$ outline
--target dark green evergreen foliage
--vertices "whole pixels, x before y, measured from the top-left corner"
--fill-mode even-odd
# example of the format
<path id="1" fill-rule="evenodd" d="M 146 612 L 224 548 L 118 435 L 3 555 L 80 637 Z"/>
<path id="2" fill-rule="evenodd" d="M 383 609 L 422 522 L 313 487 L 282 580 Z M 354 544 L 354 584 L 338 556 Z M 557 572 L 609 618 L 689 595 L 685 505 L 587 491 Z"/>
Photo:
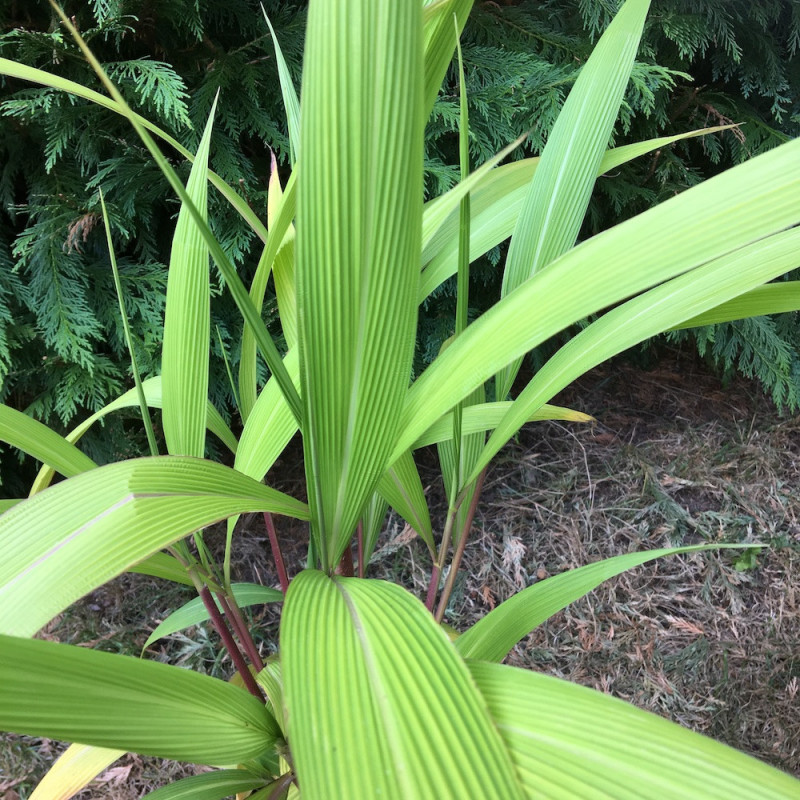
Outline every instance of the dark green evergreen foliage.
<path id="1" fill-rule="evenodd" d="M 0 88 L 0 201 L 0 398 L 42 419 L 68 426 L 131 386 L 99 206 L 98 187 L 103 187 L 114 227 L 114 239 L 142 374 L 157 374 L 169 243 L 178 206 L 159 172 L 124 119 L 92 104 L 22 82 L 6 81 Z M 170 132 L 189 149 L 195 149 L 215 94 L 221 91 L 210 166 L 238 189 L 264 219 L 270 148 L 284 161 L 289 152 L 272 45 L 258 0 L 83 0 L 64 4 L 67 13 L 75 15 L 83 35 L 134 108 Z M 103 91 L 71 39 L 62 32 L 46 0 L 0 4 L 0 54 Z M 248 278 L 260 253 L 252 234 L 234 212 L 212 192 L 209 210 L 217 236 Z M 280 33 L 284 54 L 296 70 L 301 60 L 304 15 L 295 3 L 275 1 L 263 3 Z M 232 304 L 218 284 L 212 312 L 229 356 L 235 361 L 240 332 Z M 230 390 L 217 334 L 212 340 L 212 398 L 221 410 L 230 409 Z M 87 445 L 102 460 L 123 444 L 105 433 Z M 175 158 L 185 176 L 189 168 Z"/>
<path id="2" fill-rule="evenodd" d="M 131 386 L 99 211 L 97 188 L 102 186 L 113 218 L 115 240 L 142 373 L 157 374 L 168 244 L 178 205 L 124 119 L 58 92 L 6 80 L 0 92 L 0 399 L 43 419 L 67 426 Z M 589 236 L 799 132 L 800 124 L 800 3 L 796 0 L 654 0 L 644 43 L 614 138 L 617 144 L 736 120 L 743 128 L 666 148 L 600 179 L 582 235 Z M 221 90 L 210 164 L 264 217 L 270 148 L 287 164 L 288 144 L 272 46 L 257 0 L 74 0 L 64 5 L 133 106 L 194 150 L 216 90 Z M 463 39 L 470 105 L 472 162 L 478 164 L 525 131 L 531 135 L 514 158 L 539 152 L 583 61 L 620 2 L 616 0 L 477 0 Z M 795 406 L 800 399 L 799 331 L 794 316 L 739 323 L 692 335 L 702 351 L 727 371 L 736 368 L 758 377 L 777 400 Z M 100 89 L 92 72 L 56 23 L 46 0 L 0 2 L 0 54 Z M 428 127 L 427 189 L 436 194 L 456 181 L 458 100 L 455 72 L 450 71 Z M 248 281 L 261 248 L 230 208 L 210 193 L 212 225 Z M 454 313 L 453 287 L 445 283 L 423 307 L 417 369 L 423 368 L 451 332 Z M 299 87 L 305 2 L 264 0 Z M 240 333 L 237 316 L 221 284 L 212 298 L 212 313 L 234 370 Z M 473 267 L 472 314 L 498 291 L 502 246 Z M 212 335 L 212 399 L 224 414 L 231 408 L 231 393 L 216 332 Z M 105 459 L 124 444 L 107 430 L 88 445 L 93 456 Z M 264 315 L 276 313 L 269 297 Z"/>

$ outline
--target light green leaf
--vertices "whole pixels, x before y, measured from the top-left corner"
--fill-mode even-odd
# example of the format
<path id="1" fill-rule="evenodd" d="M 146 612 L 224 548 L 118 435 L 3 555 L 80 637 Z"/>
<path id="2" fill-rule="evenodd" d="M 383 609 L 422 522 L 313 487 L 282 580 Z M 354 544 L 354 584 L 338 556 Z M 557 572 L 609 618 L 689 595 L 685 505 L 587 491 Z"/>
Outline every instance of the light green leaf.
<path id="1" fill-rule="evenodd" d="M 504 401 L 479 404 L 465 408 L 462 420 L 462 434 L 467 435 L 491 430 L 499 424 L 513 405 L 512 401 Z M 535 421 L 556 420 L 587 423 L 593 421 L 594 417 L 584 413 L 563 407 L 544 404 L 526 418 L 526 422 Z M 449 440 L 453 434 L 452 414 L 448 413 L 438 420 L 413 443 L 413 450 Z"/>
<path id="2" fill-rule="evenodd" d="M 473 471 L 475 477 L 500 449 L 517 431 L 532 412 L 579 376 L 603 361 L 664 330 L 668 330 L 680 322 L 788 271 L 797 264 L 797 253 L 800 246 L 800 228 L 794 228 L 755 242 L 735 252 L 713 260 L 689 273 L 677 277 L 615 308 L 575 336 L 546 363 L 529 383 L 495 429 Z"/>
<path id="3" fill-rule="evenodd" d="M 511 753 L 527 797 L 572 798 L 614 798 L 618 800 L 684 800 L 689 797 L 710 800 L 788 800 L 800 796 L 800 781 L 751 757 L 603 693 L 531 671 L 501 665 L 472 662 L 469 668 Z"/>
<path id="4" fill-rule="evenodd" d="M 18 503 L 22 501 L 22 498 L 16 498 L 12 499 L 0 499 L 0 514 L 1 514 L 8 510 Z"/>
<path id="5" fill-rule="evenodd" d="M 74 446 L 42 423 L 23 413 L 5 405 L 0 405 L 0 440 L 20 449 L 67 477 L 91 470 L 98 465 Z"/>
<path id="6" fill-rule="evenodd" d="M 290 158 L 293 167 L 298 157 L 300 144 L 300 103 L 286 62 L 275 31 L 265 9 L 262 4 L 262 12 L 269 28 L 274 48 L 282 96 L 288 127 L 290 146 Z"/>
<path id="7" fill-rule="evenodd" d="M 495 372 L 568 325 L 664 281 L 800 222 L 800 140 L 794 140 L 713 178 L 620 225 L 601 233 L 565 254 L 500 301 L 474 323 L 423 372 L 408 392 L 393 456 L 397 457 L 458 401 Z"/>
<path id="8" fill-rule="evenodd" d="M 206 410 L 208 395 L 210 344 L 210 313 L 209 252 L 202 235 L 186 206 L 181 208 L 173 238 L 168 277 L 162 355 L 163 429 L 170 454 L 203 457 L 205 450 Z M 205 221 L 207 217 L 207 168 L 216 102 L 215 98 L 195 159 L 186 189 L 187 193 Z"/>
<path id="9" fill-rule="evenodd" d="M 378 484 L 378 492 L 409 524 L 426 544 L 431 554 L 435 556 L 436 550 L 428 507 L 420 477 L 410 449 L 383 473 Z"/>
<path id="10" fill-rule="evenodd" d="M 193 587 L 194 583 L 189 576 L 186 568 L 174 557 L 162 552 L 156 552 L 129 568 L 129 572 L 142 574 L 167 580 L 184 585 Z"/>
<path id="11" fill-rule="evenodd" d="M 414 344 L 422 210 L 423 89 L 422 14 L 418 0 L 376 4 L 373 0 L 332 0 L 309 6 L 303 83 L 300 179 L 296 241 L 304 447 L 312 516 L 312 535 L 323 567 L 330 570 L 338 562 L 387 463 L 408 383 Z"/>
<path id="12" fill-rule="evenodd" d="M 0 74 L 53 88 L 90 101 L 98 105 L 135 121 L 140 126 L 167 143 L 185 158 L 192 162 L 194 156 L 173 137 L 150 121 L 119 104 L 115 99 L 106 96 L 72 81 L 32 67 L 14 62 L 0 57 Z M 214 172 L 209 169 L 208 179 L 262 240 L 267 241 L 267 229 L 245 200 Z"/>
<path id="13" fill-rule="evenodd" d="M 38 784 L 30 796 L 30 800 L 68 800 L 83 789 L 96 777 L 111 764 L 124 755 L 126 751 L 73 743 L 60 756 Z"/>
<path id="14" fill-rule="evenodd" d="M 69 432 L 64 439 L 74 444 L 81 438 L 91 426 L 111 412 L 137 406 L 139 402 L 137 393 L 135 388 L 126 392 L 118 398 L 97 411 Z M 235 454 L 237 449 L 237 440 L 210 400 L 207 404 L 207 412 L 206 427 L 213 433 Z M 143 381 L 142 386 L 147 406 L 151 408 L 162 408 L 162 385 L 161 376 L 154 376 Z M 44 465 L 34 480 L 30 494 L 35 494 L 50 485 L 54 472 Z"/>
<path id="15" fill-rule="evenodd" d="M 246 792 L 261 788 L 264 784 L 264 779 L 259 778 L 244 770 L 227 769 L 188 777 L 144 795 L 149 800 L 221 800 L 239 792 Z"/>
<path id="16" fill-rule="evenodd" d="M 209 619 L 209 614 L 203 603 L 202 598 L 196 597 L 172 613 L 156 627 L 143 646 L 143 651 L 160 639 L 191 626 L 201 624 Z M 233 583 L 230 587 L 238 606 L 242 608 L 253 605 L 266 603 L 281 602 L 285 599 L 281 591 L 253 583 Z M 222 611 L 217 599 L 215 598 L 218 608 Z"/>
<path id="17" fill-rule="evenodd" d="M 269 229 L 269 237 L 259 260 L 249 293 L 254 308 L 260 313 L 269 276 L 290 230 L 295 211 L 296 201 L 296 182 L 294 172 L 287 183 L 286 191 L 282 194 Z M 243 331 L 239 373 L 239 388 L 242 417 L 246 421 L 255 403 L 257 391 L 256 380 L 256 359 L 257 331 L 246 324 Z M 290 289 L 286 285 L 286 269 L 280 277 L 282 307 L 281 314 L 287 311 L 287 324 L 291 317 L 290 301 L 287 295 Z M 274 193 L 274 185 L 271 179 L 270 188 Z M 277 178 L 277 172 L 273 171 L 273 176 Z"/>
<path id="18" fill-rule="evenodd" d="M 153 662 L 58 643 L 0 635 L 0 685 L 0 730 L 50 738 L 204 764 L 231 764 L 253 757 L 273 746 L 279 730 L 262 704 L 245 691 L 224 682 L 192 671 Z"/>
<path id="19" fill-rule="evenodd" d="M 583 67 L 550 133 L 519 216 L 511 242 L 503 276 L 502 296 L 506 296 L 538 271 L 575 245 L 584 218 L 601 161 L 609 140 L 630 75 L 649 6 L 649 0 L 626 0 L 594 48 L 587 62 Z M 498 375 L 496 399 L 505 400 L 518 371 L 520 360 L 516 359 Z"/>
<path id="20" fill-rule="evenodd" d="M 800 310 L 800 281 L 784 281 L 758 287 L 692 318 L 688 319 L 673 327 L 674 330 L 721 323 L 749 317 L 790 312 Z M 800 263 L 800 255 L 797 262 Z"/>
<path id="21" fill-rule="evenodd" d="M 428 800 L 435 797 L 491 797 L 512 799 L 521 796 L 509 760 L 464 664 L 447 637 L 420 602 L 399 586 L 380 581 L 332 578 L 307 570 L 292 580 L 287 596 L 281 631 L 281 656 L 291 748 L 302 796 L 307 800 L 343 798 L 388 798 Z"/>
<path id="22" fill-rule="evenodd" d="M 299 428 L 288 406 L 277 382 L 274 378 L 270 378 L 260 394 L 243 428 L 234 465 L 237 470 L 258 480 L 263 478 Z M 284 359 L 284 363 L 287 373 L 295 385 L 299 385 L 299 352 L 296 348 L 289 351 Z"/>
<path id="23" fill-rule="evenodd" d="M 368 565 L 377 545 L 377 541 L 385 521 L 389 505 L 377 491 L 371 499 L 366 508 L 362 521 L 362 529 L 365 570 Z"/>
<path id="24" fill-rule="evenodd" d="M 430 114 L 454 53 L 457 35 L 454 29 L 454 15 L 459 36 L 473 6 L 473 0 L 423 0 L 424 13 L 424 115 L 426 120 Z"/>
<path id="25" fill-rule="evenodd" d="M 264 511 L 307 518 L 307 507 L 302 503 L 220 464 L 184 457 L 161 457 L 136 459 L 104 466 L 62 482 L 20 503 L 0 517 L 0 630 L 9 634 L 30 636 L 75 600 L 178 539 L 213 522 L 238 513 Z"/>
<path id="26" fill-rule="evenodd" d="M 529 186 L 539 162 L 539 157 L 534 157 L 513 162 L 484 173 L 470 192 L 471 219 L 470 226 L 470 262 L 475 260 L 512 235 Z M 423 302 L 439 285 L 456 272 L 458 247 L 459 213 L 452 210 L 444 222 L 439 222 L 433 233 L 425 239 L 422 256 L 423 269 L 418 302 Z M 605 153 L 598 169 L 598 175 L 604 174 L 640 156 L 682 140 L 705 135 L 726 129 L 732 126 L 717 126 L 654 139 L 610 149 Z M 434 225 L 427 219 L 434 200 L 426 204 L 423 220 L 423 231 Z"/>
<path id="27" fill-rule="evenodd" d="M 455 641 L 455 646 L 463 657 L 483 661 L 501 661 L 520 640 L 553 615 L 594 589 L 605 581 L 630 569 L 656 559 L 671 555 L 727 548 L 750 547 L 756 545 L 698 545 L 624 554 L 561 573 L 529 586 L 502 603 L 483 617 Z"/>

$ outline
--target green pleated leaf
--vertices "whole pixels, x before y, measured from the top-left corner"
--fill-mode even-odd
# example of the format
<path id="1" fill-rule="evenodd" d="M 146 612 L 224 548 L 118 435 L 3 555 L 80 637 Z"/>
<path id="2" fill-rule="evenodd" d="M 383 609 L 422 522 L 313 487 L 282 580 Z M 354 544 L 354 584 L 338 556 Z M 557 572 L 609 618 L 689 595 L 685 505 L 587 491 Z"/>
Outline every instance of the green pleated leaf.
<path id="1" fill-rule="evenodd" d="M 613 798 L 617 800 L 685 800 L 692 797 L 708 800 L 789 800 L 800 796 L 800 781 L 749 756 L 605 694 L 560 679 L 512 667 L 472 661 L 470 670 L 510 751 L 527 797 L 572 800 L 579 798 Z"/>
<path id="2" fill-rule="evenodd" d="M 285 191 L 277 202 L 277 207 L 270 225 L 269 236 L 263 250 L 254 275 L 249 294 L 254 308 L 260 313 L 269 276 L 290 231 L 296 205 L 296 183 L 294 172 L 289 180 Z M 257 335 L 259 331 L 246 324 L 243 331 L 239 373 L 239 388 L 241 411 L 244 421 L 248 418 L 257 397 L 256 373 Z M 286 269 L 278 280 L 281 287 L 280 306 L 281 316 L 286 312 L 288 324 L 292 310 L 287 295 L 291 288 L 286 285 Z M 287 328 L 288 335 L 287 340 L 291 344 L 291 328 Z M 269 187 L 274 195 L 274 184 L 271 179 Z M 273 171 L 273 176 L 277 178 L 277 172 Z"/>
<path id="3" fill-rule="evenodd" d="M 143 574 L 167 580 L 184 585 L 193 587 L 194 583 L 189 576 L 186 569 L 176 558 L 165 553 L 156 552 L 129 568 L 128 572 Z"/>
<path id="4" fill-rule="evenodd" d="M 532 179 L 540 158 L 534 157 L 513 162 L 485 172 L 470 193 L 470 262 L 475 260 L 512 235 Z M 436 200 L 426 204 L 423 219 L 423 230 L 434 230 L 425 240 L 422 256 L 423 269 L 419 297 L 420 304 L 442 283 L 457 271 L 459 214 L 457 209 L 451 212 L 445 221 L 436 220 L 436 227 L 427 217 L 435 207 Z M 607 173 L 636 158 L 684 139 L 697 137 L 727 129 L 732 126 L 717 126 L 654 139 L 610 149 L 605 153 L 598 169 L 598 176 Z M 460 185 L 449 191 L 456 191 Z"/>
<path id="5" fill-rule="evenodd" d="M 86 100 L 133 120 L 137 125 L 154 134 L 173 148 L 183 157 L 192 162 L 194 156 L 173 137 L 150 121 L 136 114 L 113 99 L 65 78 L 25 65 L 0 57 L 0 74 L 56 89 Z M 225 181 L 212 171 L 208 169 L 208 179 L 229 203 L 263 241 L 267 239 L 267 229 L 245 200 L 232 189 Z"/>
<path id="6" fill-rule="evenodd" d="M 377 545 L 377 542 L 385 520 L 389 505 L 381 495 L 376 492 L 368 503 L 361 521 L 363 541 L 365 567 L 368 565 Z"/>
<path id="7" fill-rule="evenodd" d="M 66 477 L 72 476 L 96 468 L 95 462 L 62 437 L 40 422 L 19 411 L 4 405 L 0 405 L 0 440 L 20 449 Z"/>
<path id="8" fill-rule="evenodd" d="M 181 207 L 173 239 L 169 266 L 162 354 L 163 429 L 170 454 L 203 457 L 205 452 L 206 408 L 208 400 L 210 345 L 210 297 L 208 248 L 187 207 Z M 187 193 L 205 221 L 207 217 L 207 168 L 216 102 L 215 98 L 194 162 L 186 189 Z"/>
<path id="9" fill-rule="evenodd" d="M 272 747 L 279 729 L 262 704 L 245 691 L 224 682 L 191 671 L 154 662 L 57 643 L 0 635 L 0 684 L 0 726 L 2 730 L 204 764 L 232 764 L 255 756 Z"/>
<path id="10" fill-rule="evenodd" d="M 465 408 L 462 418 L 462 434 L 467 435 L 492 430 L 501 422 L 513 405 L 512 401 L 486 403 Z M 527 422 L 553 420 L 585 423 L 594 421 L 594 417 L 585 413 L 562 407 L 545 404 L 541 406 L 526 419 Z M 452 413 L 448 413 L 442 417 L 413 443 L 414 450 L 451 439 L 453 435 Z"/>
<path id="11" fill-rule="evenodd" d="M 31 635 L 76 599 L 189 533 L 237 513 L 263 511 L 307 518 L 306 505 L 231 469 L 212 462 L 182 457 L 140 458 L 104 466 L 62 482 L 13 507 L 0 518 L 0 631 L 16 635 Z"/>
<path id="12" fill-rule="evenodd" d="M 144 795 L 149 800 L 221 800 L 239 792 L 246 792 L 261 788 L 265 781 L 244 770 L 227 769 L 188 777 Z"/>
<path id="13" fill-rule="evenodd" d="M 654 208 L 584 242 L 532 277 L 479 318 L 419 377 L 408 392 L 393 456 L 398 457 L 429 427 L 460 400 L 499 369 L 574 322 L 666 280 L 800 222 L 800 140 L 795 140 L 715 177 Z"/>
<path id="14" fill-rule="evenodd" d="M 681 321 L 751 289 L 792 269 L 797 263 L 797 253 L 800 246 L 800 228 L 794 228 L 761 240 L 678 277 L 617 307 L 583 330 L 552 356 L 518 396 L 504 418 L 498 424 L 471 473 L 475 477 L 519 429 L 532 412 L 579 376 L 611 357 L 660 332 L 672 328 Z"/>
<path id="15" fill-rule="evenodd" d="M 797 311 L 800 307 L 800 281 L 785 281 L 758 287 L 712 309 L 682 322 L 672 329 L 681 329 L 722 323 L 750 317 Z"/>
<path id="16" fill-rule="evenodd" d="M 12 499 L 0 499 L 0 514 L 1 514 L 13 507 L 15 505 L 22 501 L 22 498 L 16 498 Z"/>
<path id="17" fill-rule="evenodd" d="M 748 547 L 753 545 L 698 545 L 624 554 L 555 575 L 526 588 L 502 603 L 483 617 L 455 641 L 455 646 L 463 657 L 484 661 L 502 661 L 517 643 L 542 623 L 574 601 L 579 599 L 608 579 L 647 562 L 670 555 L 726 548 Z"/>
<path id="18" fill-rule="evenodd" d="M 473 0 L 423 0 L 424 10 L 424 115 L 426 120 L 430 114 L 453 56 L 457 39 L 461 32 L 473 6 Z"/>
<path id="19" fill-rule="evenodd" d="M 600 164 L 609 140 L 632 69 L 650 2 L 646 0 L 626 0 L 594 48 L 587 62 L 583 67 L 549 135 L 517 222 L 505 266 L 501 293 L 505 296 L 574 245 L 584 219 Z M 498 375 L 497 399 L 505 399 L 518 372 L 520 362 L 518 358 Z"/>
<path id="20" fill-rule="evenodd" d="M 124 755 L 126 751 L 73 743 L 59 757 L 38 784 L 30 796 L 30 800 L 66 800 L 79 792 L 110 765 Z"/>
<path id="21" fill-rule="evenodd" d="M 378 492 L 409 524 L 426 544 L 433 555 L 436 551 L 429 512 L 420 477 L 410 449 L 383 473 L 378 484 Z"/>
<path id="22" fill-rule="evenodd" d="M 277 36 L 270 20 L 263 6 L 262 11 L 270 32 L 274 48 L 284 108 L 287 121 L 290 144 L 290 158 L 293 167 L 298 157 L 300 143 L 300 104 L 288 66 L 286 62 Z"/>
<path id="23" fill-rule="evenodd" d="M 172 613 L 161 623 L 153 631 L 143 646 L 143 651 L 160 639 L 191 626 L 201 624 L 209 619 L 209 615 L 201 597 L 196 597 Z M 258 604 L 282 602 L 285 597 L 281 591 L 253 583 L 233 583 L 230 587 L 238 606 L 242 608 Z M 215 598 L 218 608 L 222 611 L 219 601 Z"/>
<path id="24" fill-rule="evenodd" d="M 287 445 L 298 429 L 297 423 L 276 380 L 271 377 L 260 394 L 243 428 L 234 465 L 237 470 L 251 477 L 261 480 Z M 295 385 L 299 384 L 299 352 L 295 348 L 286 355 L 284 362 L 287 373 Z"/>
<path id="25" fill-rule="evenodd" d="M 407 799 L 494 797 L 510 799 L 521 796 L 509 760 L 462 659 L 424 606 L 401 587 L 381 581 L 332 578 L 309 570 L 298 575 L 289 587 L 281 630 L 281 655 L 291 750 L 303 798 L 392 798 Z"/>
<path id="26" fill-rule="evenodd" d="M 338 562 L 387 463 L 408 383 L 414 344 L 422 210 L 423 89 L 422 16 L 419 0 L 379 3 L 370 0 L 332 0 L 309 7 L 303 81 L 301 151 L 296 241 L 304 447 L 312 516 L 312 533 L 322 565 L 328 570 Z"/>
<path id="27" fill-rule="evenodd" d="M 92 425 L 114 411 L 138 406 L 139 402 L 137 392 L 135 388 L 126 392 L 118 398 L 97 411 L 69 432 L 64 438 L 73 444 L 78 441 Z M 234 435 L 210 400 L 206 407 L 206 427 L 226 445 L 231 452 L 236 453 L 238 444 Z M 162 408 L 162 383 L 161 376 L 155 376 L 142 381 L 142 388 L 147 406 L 151 408 Z M 30 494 L 35 494 L 50 485 L 55 471 L 44 465 L 34 480 Z"/>

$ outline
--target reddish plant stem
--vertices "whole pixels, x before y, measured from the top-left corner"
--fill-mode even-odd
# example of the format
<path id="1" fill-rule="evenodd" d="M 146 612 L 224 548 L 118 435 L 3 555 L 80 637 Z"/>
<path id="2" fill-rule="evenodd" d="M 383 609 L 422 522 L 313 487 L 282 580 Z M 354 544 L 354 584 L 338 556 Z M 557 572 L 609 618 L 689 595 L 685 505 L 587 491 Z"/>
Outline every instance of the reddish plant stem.
<path id="1" fill-rule="evenodd" d="M 199 592 L 201 598 L 214 626 L 230 656 L 248 691 L 261 702 L 265 702 L 265 698 L 250 671 L 245 660 L 223 618 L 207 586 L 203 586 Z"/>
<path id="2" fill-rule="evenodd" d="M 273 785 L 274 787 L 266 800 L 278 800 L 278 798 L 282 797 L 284 792 L 286 792 L 296 777 L 293 772 L 289 772 L 277 779 Z"/>
<path id="3" fill-rule="evenodd" d="M 357 528 L 357 560 L 358 578 L 365 578 L 365 566 L 364 557 L 365 557 L 364 548 L 363 521 L 359 521 Z"/>
<path id="4" fill-rule="evenodd" d="M 433 609 L 436 598 L 441 571 L 438 564 L 434 563 L 431 574 L 425 605 L 429 612 L 433 613 Z"/>
<path id="5" fill-rule="evenodd" d="M 450 566 L 450 570 L 436 611 L 435 618 L 437 622 L 441 623 L 454 587 L 456 579 L 474 517 L 486 473 L 485 468 L 476 480 L 474 493 L 467 513 L 463 529 Z"/>
<path id="6" fill-rule="evenodd" d="M 257 648 L 248 629 L 240 610 L 233 597 L 229 598 L 222 593 L 216 593 L 225 614 L 230 622 L 234 632 L 239 640 L 252 664 L 259 673 L 265 667 Z"/>
<path id="7" fill-rule="evenodd" d="M 273 558 L 279 578 L 281 589 L 284 594 L 288 591 L 289 581 L 279 544 L 272 516 L 268 511 L 263 514 Z"/>

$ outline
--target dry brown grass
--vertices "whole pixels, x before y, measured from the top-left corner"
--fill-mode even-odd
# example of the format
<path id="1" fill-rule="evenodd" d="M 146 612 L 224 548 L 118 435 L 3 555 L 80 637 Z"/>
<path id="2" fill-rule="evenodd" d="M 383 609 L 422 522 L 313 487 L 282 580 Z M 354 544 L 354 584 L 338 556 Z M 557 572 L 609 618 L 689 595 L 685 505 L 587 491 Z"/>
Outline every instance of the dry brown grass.
<path id="1" fill-rule="evenodd" d="M 508 662 L 537 669 L 609 692 L 800 775 L 800 719 L 797 696 L 800 685 L 800 493 L 800 420 L 782 417 L 744 381 L 726 389 L 693 362 L 668 361 L 648 374 L 620 365 L 592 373 L 558 400 L 597 416 L 597 425 L 580 427 L 549 423 L 529 427 L 490 469 L 460 578 L 447 617 L 460 630 L 516 591 L 549 575 L 623 552 L 707 541 L 760 541 L 770 545 L 751 563 L 733 551 L 668 558 L 636 569 L 609 582 L 549 620 L 516 647 Z M 133 575 L 96 594 L 55 626 L 54 635 L 73 641 L 93 640 L 104 649 L 134 649 L 142 644 L 153 624 L 182 598 L 155 592 L 155 584 Z M 430 566 L 425 548 L 392 517 L 370 574 L 398 581 L 424 595 Z M 53 755 L 55 744 L 16 737 L 0 738 L 0 797 L 23 798 Z M 81 797 L 130 800 L 187 772 L 176 765 L 130 756 Z M 230 665 L 214 661 L 214 639 L 201 631 L 198 644 L 185 637 L 162 645 L 158 657 L 222 675 Z M 273 583 L 262 530 L 254 520 L 240 539 L 238 578 Z M 422 453 L 421 470 L 435 515 L 442 516 L 442 491 L 436 479 L 435 453 Z M 265 608 L 254 619 L 264 648 L 274 647 L 277 614 Z M 276 470 L 284 489 L 298 496 L 299 468 L 290 455 Z M 295 537 L 288 558 L 297 565 L 304 555 L 303 530 L 282 528 L 281 538 Z"/>

